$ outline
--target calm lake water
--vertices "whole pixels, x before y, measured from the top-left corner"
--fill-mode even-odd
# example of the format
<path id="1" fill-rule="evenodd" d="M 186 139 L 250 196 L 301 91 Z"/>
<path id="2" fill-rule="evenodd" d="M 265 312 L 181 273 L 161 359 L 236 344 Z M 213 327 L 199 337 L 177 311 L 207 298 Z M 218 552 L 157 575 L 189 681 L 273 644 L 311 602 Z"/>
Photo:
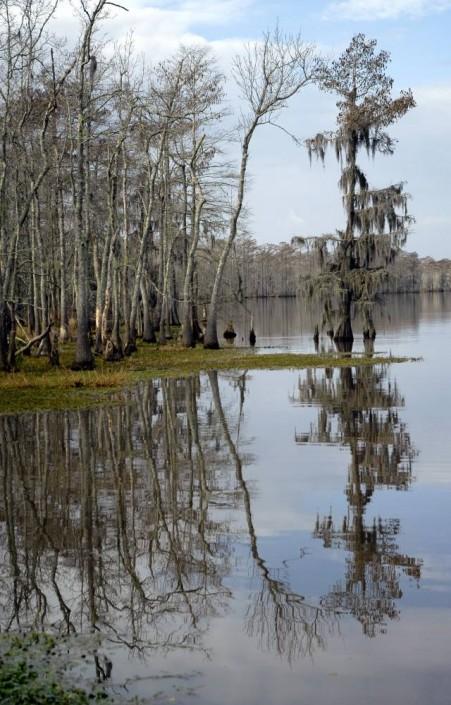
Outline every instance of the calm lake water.
<path id="1" fill-rule="evenodd" d="M 423 357 L 422 361 L 384 367 L 338 370 L 211 373 L 184 380 L 155 380 L 124 394 L 122 404 L 99 410 L 0 417 L 0 629 L 45 629 L 67 634 L 96 634 L 96 647 L 87 645 L 84 678 L 100 679 L 122 702 L 137 695 L 153 703 L 217 705 L 360 705 L 368 703 L 449 705 L 451 696 L 451 394 L 449 363 L 451 336 L 451 296 L 427 295 L 387 298 L 387 314 L 377 320 L 376 351 Z M 273 349 L 312 350 L 312 324 L 299 302 L 289 299 L 252 305 L 260 354 Z M 239 342 L 247 337 L 250 312 L 225 311 L 224 320 L 233 317 Z"/>

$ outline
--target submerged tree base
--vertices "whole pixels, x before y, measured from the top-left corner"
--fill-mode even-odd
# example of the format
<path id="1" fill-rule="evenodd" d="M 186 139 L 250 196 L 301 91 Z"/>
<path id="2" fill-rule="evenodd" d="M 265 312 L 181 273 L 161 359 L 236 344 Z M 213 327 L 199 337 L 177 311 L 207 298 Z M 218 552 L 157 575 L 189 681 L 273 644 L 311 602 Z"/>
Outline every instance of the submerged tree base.
<path id="1" fill-rule="evenodd" d="M 46 359 L 34 357 L 28 357 L 21 360 L 21 369 L 15 373 L 0 373 L 0 413 L 13 413 L 22 411 L 79 408 L 105 404 L 108 400 L 119 401 L 118 392 L 141 380 L 159 377 L 183 377 L 211 370 L 262 369 L 299 369 L 311 367 L 350 367 L 404 362 L 409 358 L 359 355 L 354 357 L 348 353 L 312 354 L 279 353 L 275 354 L 256 354 L 251 348 L 234 348 L 209 350 L 199 345 L 193 349 L 187 349 L 175 344 L 157 345 L 140 345 L 136 354 L 115 363 L 109 363 L 100 357 L 95 370 L 81 372 L 72 370 L 73 345 L 67 344 L 61 347 L 61 365 L 58 369 L 50 368 Z"/>
<path id="2" fill-rule="evenodd" d="M 339 353 L 351 353 L 353 348 L 353 339 L 340 338 L 334 337 L 334 341 L 336 348 Z"/>

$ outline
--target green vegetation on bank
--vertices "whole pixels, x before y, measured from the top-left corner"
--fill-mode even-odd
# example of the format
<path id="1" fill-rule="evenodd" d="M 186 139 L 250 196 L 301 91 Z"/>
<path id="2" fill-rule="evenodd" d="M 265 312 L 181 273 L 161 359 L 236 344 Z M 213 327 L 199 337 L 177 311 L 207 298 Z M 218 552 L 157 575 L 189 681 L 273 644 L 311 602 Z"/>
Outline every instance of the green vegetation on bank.
<path id="1" fill-rule="evenodd" d="M 57 652 L 61 646 L 59 640 L 48 634 L 32 633 L 26 636 L 16 635 L 5 635 L 1 637 L 0 646 L 0 702 L 4 705 L 87 705 L 93 703 L 109 703 L 108 695 L 100 688 L 85 690 L 71 684 L 74 679 L 69 677 L 70 671 L 62 655 Z"/>
<path id="2" fill-rule="evenodd" d="M 117 363 L 106 363 L 101 357 L 97 358 L 95 371 L 75 372 L 70 369 L 70 364 L 73 359 L 73 344 L 67 344 L 61 348 L 60 358 L 61 366 L 53 369 L 49 368 L 47 357 L 23 357 L 19 369 L 15 374 L 0 373 L 0 413 L 10 413 L 39 410 L 79 408 L 99 405 L 109 400 L 114 401 L 120 400 L 120 391 L 141 380 L 159 377 L 183 377 L 209 370 L 298 369 L 314 367 L 334 367 L 371 365 L 403 362 L 407 358 L 391 357 L 376 355 L 371 357 L 343 355 L 330 353 L 308 354 L 284 353 L 257 354 L 254 350 L 243 348 L 228 348 L 217 350 L 206 350 L 200 346 L 194 349 L 186 349 L 174 344 L 164 345 L 141 345 L 136 354 Z"/>

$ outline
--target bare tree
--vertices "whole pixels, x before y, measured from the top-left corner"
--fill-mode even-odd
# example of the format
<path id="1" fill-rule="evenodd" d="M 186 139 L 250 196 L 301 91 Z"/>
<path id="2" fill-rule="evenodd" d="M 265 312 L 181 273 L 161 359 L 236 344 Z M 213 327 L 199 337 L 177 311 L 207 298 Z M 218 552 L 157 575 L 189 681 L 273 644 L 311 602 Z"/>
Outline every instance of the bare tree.
<path id="1" fill-rule="evenodd" d="M 304 43 L 299 36 L 284 36 L 277 27 L 274 32 L 264 34 L 262 42 L 247 47 L 244 57 L 236 57 L 234 76 L 247 107 L 247 112 L 243 114 L 240 126 L 241 138 L 241 157 L 237 191 L 230 218 L 229 233 L 219 260 L 210 300 L 204 345 L 208 348 L 218 348 L 217 323 L 218 300 L 225 266 L 237 234 L 239 221 L 243 206 L 250 147 L 253 135 L 258 127 L 272 123 L 276 117 L 287 105 L 289 100 L 311 81 L 312 75 L 312 48 Z"/>
<path id="2" fill-rule="evenodd" d="M 0 367 L 7 370 L 14 365 L 15 354 L 16 300 L 19 248 L 26 236 L 26 226 L 30 220 L 31 240 L 30 247 L 33 267 L 43 268 L 39 198 L 51 168 L 51 156 L 48 137 L 61 92 L 74 66 L 73 61 L 57 71 L 46 30 L 56 8 L 56 2 L 48 3 L 28 2 L 21 6 L 9 1 L 2 4 L 2 23 L 5 29 L 0 41 L 0 71 L 4 80 L 0 95 L 1 103 L 0 220 Z M 41 282 L 39 288 L 35 278 L 35 305 L 40 297 L 41 328 L 48 326 L 47 302 L 44 275 L 41 271 Z"/>
<path id="3" fill-rule="evenodd" d="M 77 256 L 76 303 L 77 313 L 77 328 L 76 351 L 73 369 L 90 369 L 95 365 L 91 349 L 90 330 L 89 287 L 90 243 L 91 238 L 89 210 L 90 206 L 89 173 L 86 151 L 89 147 L 90 135 L 91 106 L 90 102 L 94 78 L 97 67 L 97 59 L 92 53 L 92 39 L 95 28 L 107 4 L 107 0 L 98 0 L 91 9 L 87 1 L 81 0 L 81 6 L 84 18 L 84 30 L 79 50 L 77 72 L 78 85 L 77 94 L 77 120 L 75 198 L 77 246 L 76 250 Z"/>

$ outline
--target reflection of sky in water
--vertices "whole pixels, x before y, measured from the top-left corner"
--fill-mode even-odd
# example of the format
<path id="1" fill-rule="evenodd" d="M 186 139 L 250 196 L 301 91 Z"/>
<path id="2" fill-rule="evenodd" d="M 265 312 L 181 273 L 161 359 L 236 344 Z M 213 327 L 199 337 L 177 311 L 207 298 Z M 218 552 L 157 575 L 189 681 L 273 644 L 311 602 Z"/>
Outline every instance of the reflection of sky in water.
<path id="1" fill-rule="evenodd" d="M 410 577 L 399 566 L 395 571 L 400 591 L 394 600 L 394 619 L 385 618 L 374 638 L 365 637 L 357 619 L 341 607 L 339 619 L 327 619 L 318 627 L 322 638 L 312 652 L 288 664 L 287 653 L 277 653 L 277 643 L 265 644 L 265 637 L 271 630 L 275 612 L 267 607 L 264 639 L 248 621 L 255 611 L 256 599 L 266 584 L 265 600 L 269 595 L 265 575 L 283 585 L 285 592 L 303 597 L 306 605 L 318 606 L 339 585 L 345 589 L 353 554 L 341 541 L 325 549 L 322 539 L 313 537 L 316 519 L 331 516 L 338 527 L 345 516 L 355 516 L 359 511 L 348 509 L 346 491 L 351 452 L 348 440 L 341 445 L 295 444 L 295 433 L 307 433 L 316 426 L 321 405 L 295 402 L 299 379 L 305 381 L 306 373 L 293 371 L 255 371 L 247 374 L 242 420 L 237 428 L 239 395 L 231 374 L 220 375 L 220 395 L 231 437 L 242 460 L 243 477 L 250 494 L 251 524 L 256 537 L 253 545 L 242 494 L 235 508 L 219 504 L 213 510 L 213 518 L 227 520 L 232 536 L 231 570 L 222 581 L 231 593 L 215 616 L 201 619 L 202 643 L 208 653 L 181 648 L 164 655 L 154 650 L 149 660 L 136 659 L 124 648 L 115 647 L 114 676 L 117 683 L 140 677 L 129 690 L 144 697 L 161 690 L 164 694 L 155 702 L 195 702 L 205 705 L 311 705 L 385 703 L 446 705 L 451 691 L 451 468 L 450 385 L 447 373 L 451 327 L 451 297 L 407 297 L 393 304 L 390 321 L 379 322 L 376 349 L 412 356 L 423 356 L 425 361 L 391 366 L 381 388 L 396 385 L 403 402 L 397 408 L 400 424 L 405 424 L 413 448 L 412 477 L 407 491 L 377 485 L 361 513 L 365 532 L 381 519 L 383 528 L 396 519 L 395 548 L 382 557 L 382 565 L 389 573 L 392 556 L 409 557 L 421 566 L 421 578 Z M 288 340 L 277 327 L 297 315 L 294 304 L 276 302 L 270 313 L 277 337 L 259 337 L 259 343 L 295 349 L 311 349 L 310 332 Z M 197 399 L 202 438 L 207 439 L 205 421 L 212 406 L 207 377 L 203 378 L 201 395 Z M 222 472 L 236 486 L 233 461 L 222 436 L 219 456 L 229 456 Z M 138 432 L 134 437 L 137 469 L 147 467 L 142 457 L 142 440 Z M 336 435 L 340 407 L 338 403 L 331 414 L 333 431 Z M 266 313 L 256 314 L 257 336 L 259 323 L 269 326 Z M 320 370 L 316 373 L 318 385 L 324 377 Z M 206 441 L 212 459 L 212 440 Z M 339 382 L 340 372 L 335 370 L 334 380 Z M 278 305 L 284 313 L 276 316 Z M 71 581 L 77 577 L 70 568 Z"/>

